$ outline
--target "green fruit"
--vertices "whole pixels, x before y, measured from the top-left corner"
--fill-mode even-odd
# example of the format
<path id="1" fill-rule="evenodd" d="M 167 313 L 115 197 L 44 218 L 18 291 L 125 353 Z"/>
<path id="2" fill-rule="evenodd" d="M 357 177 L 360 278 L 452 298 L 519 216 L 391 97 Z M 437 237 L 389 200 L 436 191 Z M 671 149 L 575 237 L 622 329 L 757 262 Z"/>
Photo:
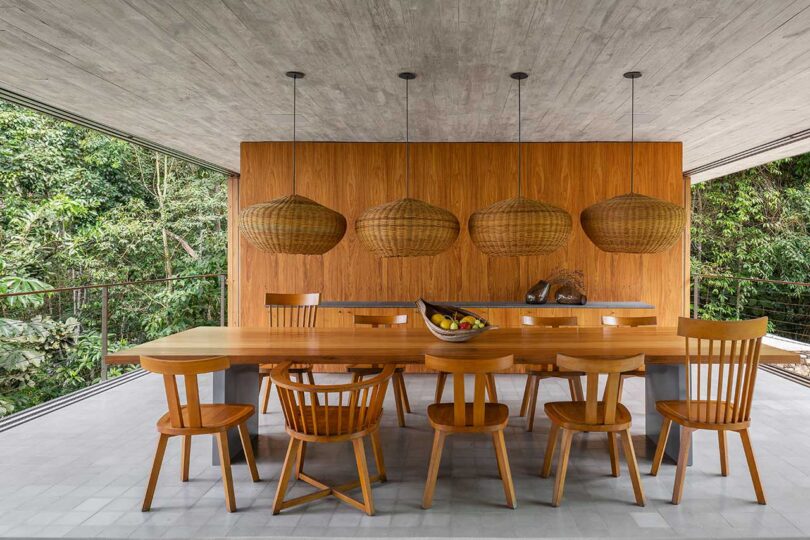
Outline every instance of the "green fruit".
<path id="1" fill-rule="evenodd" d="M 450 326 L 450 330 L 457 330 L 459 329 L 459 325 L 457 322 L 453 321 Z"/>

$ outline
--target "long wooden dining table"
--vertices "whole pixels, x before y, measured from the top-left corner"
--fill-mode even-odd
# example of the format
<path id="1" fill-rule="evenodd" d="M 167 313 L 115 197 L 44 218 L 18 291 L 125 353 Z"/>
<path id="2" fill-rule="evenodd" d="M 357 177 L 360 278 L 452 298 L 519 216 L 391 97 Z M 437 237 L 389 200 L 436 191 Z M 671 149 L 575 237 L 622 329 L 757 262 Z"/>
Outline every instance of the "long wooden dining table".
<path id="1" fill-rule="evenodd" d="M 466 343 L 451 343 L 438 340 L 424 328 L 266 328 L 198 327 L 106 355 L 106 364 L 136 364 L 142 356 L 181 360 L 213 356 L 227 356 L 231 362 L 231 368 L 214 374 L 213 401 L 223 403 L 257 403 L 259 388 L 258 365 L 262 363 L 276 363 L 286 359 L 315 364 L 393 363 L 400 364 L 421 364 L 426 354 L 441 356 L 481 358 L 513 354 L 517 364 L 555 364 L 557 353 L 592 358 L 615 358 L 644 353 L 646 369 L 646 435 L 651 445 L 656 443 L 662 420 L 655 409 L 656 400 L 686 399 L 684 363 L 687 342 L 670 327 L 610 328 L 605 327 L 551 328 L 526 327 L 493 329 Z M 762 344 L 760 364 L 794 364 L 800 361 L 798 354 Z M 676 430 L 669 438 L 666 454 L 674 459 L 677 455 L 679 438 Z M 258 419 L 255 415 L 247 425 L 252 435 L 258 435 Z M 240 448 L 235 439 L 230 448 Z"/>

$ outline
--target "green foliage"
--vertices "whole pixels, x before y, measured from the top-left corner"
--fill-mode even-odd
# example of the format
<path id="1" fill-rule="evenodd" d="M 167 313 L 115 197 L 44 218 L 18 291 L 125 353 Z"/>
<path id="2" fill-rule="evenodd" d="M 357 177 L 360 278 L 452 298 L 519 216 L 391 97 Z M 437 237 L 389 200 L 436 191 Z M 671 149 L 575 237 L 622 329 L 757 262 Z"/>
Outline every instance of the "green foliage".
<path id="1" fill-rule="evenodd" d="M 226 193 L 223 175 L 12 105 L 0 102 L 0 294 L 95 284 L 221 272 L 226 266 Z M 94 290 L 0 298 L 0 416 L 74 390 L 98 380 L 100 373 L 101 293 Z M 110 288 L 110 350 L 200 325 L 219 322 L 219 289 L 215 279 L 173 281 L 167 284 Z"/>

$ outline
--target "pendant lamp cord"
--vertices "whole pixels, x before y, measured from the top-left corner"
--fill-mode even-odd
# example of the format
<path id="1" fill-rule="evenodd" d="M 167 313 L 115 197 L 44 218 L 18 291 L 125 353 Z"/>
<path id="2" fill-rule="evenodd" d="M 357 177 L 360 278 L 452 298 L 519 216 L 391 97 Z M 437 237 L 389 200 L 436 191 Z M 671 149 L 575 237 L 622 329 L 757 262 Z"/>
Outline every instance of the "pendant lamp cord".
<path id="1" fill-rule="evenodd" d="M 518 188 L 518 197 L 521 197 L 521 163 L 522 161 L 521 140 L 521 86 L 522 80 L 518 78 L 518 176 L 517 180 Z"/>
<path id="2" fill-rule="evenodd" d="M 634 94 L 635 78 L 631 78 L 631 152 L 630 175 L 630 193 L 633 194 L 634 192 L 634 105 L 635 101 Z"/>
<path id="3" fill-rule="evenodd" d="M 406 87 L 405 91 L 406 103 L 405 109 L 406 129 L 406 145 L 405 168 L 405 197 L 409 198 L 410 163 L 409 136 L 409 79 L 405 79 Z"/>
<path id="4" fill-rule="evenodd" d="M 296 88 L 297 78 L 293 77 L 293 84 L 294 85 L 293 92 L 293 130 L 292 173 L 292 194 L 295 195 L 296 191 L 296 93 L 297 95 Z"/>

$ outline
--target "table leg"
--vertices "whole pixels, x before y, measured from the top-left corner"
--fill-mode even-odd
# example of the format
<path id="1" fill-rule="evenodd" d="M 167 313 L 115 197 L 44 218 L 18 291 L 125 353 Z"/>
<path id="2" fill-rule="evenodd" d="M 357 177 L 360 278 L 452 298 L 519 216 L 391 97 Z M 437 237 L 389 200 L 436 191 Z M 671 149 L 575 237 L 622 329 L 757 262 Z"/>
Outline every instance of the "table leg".
<path id="1" fill-rule="evenodd" d="M 659 436 L 663 418 L 655 409 L 656 401 L 667 400 L 685 400 L 687 395 L 685 376 L 685 367 L 681 365 L 669 365 L 647 364 L 646 369 L 645 383 L 646 393 L 646 412 L 645 416 L 647 444 L 649 455 L 653 455 Z M 673 421 L 664 454 L 672 463 L 677 462 L 680 444 L 680 426 Z M 692 453 L 690 453 L 688 465 L 692 464 Z"/>
<path id="2" fill-rule="evenodd" d="M 259 396 L 259 382 L 258 365 L 232 365 L 229 369 L 214 373 L 213 386 L 213 403 L 252 404 L 257 407 Z M 228 431 L 228 444 L 232 460 L 243 461 L 244 457 L 238 430 L 235 428 Z M 255 454 L 258 435 L 258 414 L 254 414 L 246 423 Z M 212 453 L 212 464 L 219 467 L 219 458 L 216 444 L 213 444 Z"/>

